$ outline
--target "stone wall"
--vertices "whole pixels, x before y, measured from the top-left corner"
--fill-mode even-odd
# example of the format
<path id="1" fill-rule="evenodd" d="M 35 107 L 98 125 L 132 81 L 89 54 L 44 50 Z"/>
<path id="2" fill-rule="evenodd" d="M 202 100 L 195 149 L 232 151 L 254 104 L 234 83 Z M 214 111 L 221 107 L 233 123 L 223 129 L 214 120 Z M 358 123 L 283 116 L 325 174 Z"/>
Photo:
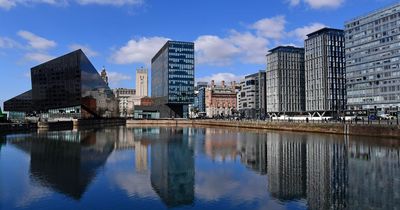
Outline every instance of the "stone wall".
<path id="1" fill-rule="evenodd" d="M 230 127 L 259 129 L 274 130 L 290 131 L 303 132 L 324 133 L 344 135 L 372 136 L 373 137 L 387 137 L 400 139 L 400 126 L 390 125 L 366 125 L 346 124 L 346 125 L 338 123 L 309 123 L 287 122 L 276 122 L 254 121 L 235 121 L 213 120 L 178 120 L 167 119 L 163 120 L 127 120 L 127 125 L 177 125 L 175 126 L 184 125 L 190 125 L 194 126 L 198 125 L 205 126 Z"/>

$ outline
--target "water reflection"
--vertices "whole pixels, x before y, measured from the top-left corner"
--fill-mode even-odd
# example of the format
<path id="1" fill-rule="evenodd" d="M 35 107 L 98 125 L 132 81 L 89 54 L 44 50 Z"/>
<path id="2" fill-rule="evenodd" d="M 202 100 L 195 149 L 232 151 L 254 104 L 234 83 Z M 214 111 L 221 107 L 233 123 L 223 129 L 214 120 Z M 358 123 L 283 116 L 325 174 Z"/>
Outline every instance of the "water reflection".
<path id="1" fill-rule="evenodd" d="M 12 145 L 25 152 L 30 154 L 30 167 L 29 171 L 33 182 L 40 183 L 42 186 L 49 187 L 56 191 L 64 194 L 78 200 L 81 198 L 90 183 L 96 175 L 97 169 L 103 165 L 113 150 L 114 144 L 108 139 L 115 139 L 113 133 L 77 132 L 68 131 L 66 132 L 52 132 L 8 137 Z M 28 137 L 29 141 L 25 141 Z"/>
<path id="2" fill-rule="evenodd" d="M 154 189 L 163 201 L 168 207 L 175 207 L 181 205 L 185 205 L 192 204 L 194 200 L 194 156 L 193 148 L 189 145 L 187 129 L 161 129 L 158 138 L 155 138 L 151 146 L 151 183 Z"/>
<path id="3" fill-rule="evenodd" d="M 107 129 L 80 131 L 51 132 L 6 136 L 7 144 L 0 146 L 1 154 L 12 146 L 29 155 L 29 178 L 33 189 L 47 195 L 51 193 L 35 185 L 60 193 L 80 202 L 73 205 L 66 205 L 66 209 L 75 207 L 102 209 L 113 206 L 106 200 L 91 200 L 86 197 L 95 198 L 97 194 L 104 194 L 105 198 L 118 201 L 123 208 L 147 206 L 151 209 L 178 208 L 209 209 L 394 209 L 400 205 L 400 142 L 393 140 L 379 140 L 331 135 L 250 131 L 232 129 L 161 127 L 117 127 Z M 44 196 L 35 196 L 40 201 Z M 94 183 L 94 179 L 105 180 Z M 119 193 L 116 188 L 128 194 Z M 24 207 L 29 209 L 29 203 Z"/>

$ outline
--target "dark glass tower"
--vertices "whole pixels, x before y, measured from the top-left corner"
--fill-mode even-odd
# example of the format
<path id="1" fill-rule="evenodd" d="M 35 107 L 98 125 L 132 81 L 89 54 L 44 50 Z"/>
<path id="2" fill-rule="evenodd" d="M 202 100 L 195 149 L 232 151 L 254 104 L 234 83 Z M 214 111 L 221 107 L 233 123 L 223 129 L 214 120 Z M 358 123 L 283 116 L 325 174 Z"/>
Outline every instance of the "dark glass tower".
<path id="1" fill-rule="evenodd" d="M 152 97 L 159 98 L 163 98 L 163 102 L 169 105 L 169 106 L 173 111 L 168 117 L 184 117 L 187 110 L 187 105 L 194 103 L 194 71 L 195 67 L 194 52 L 194 43 L 190 42 L 168 41 L 153 58 L 152 61 L 151 77 Z"/>

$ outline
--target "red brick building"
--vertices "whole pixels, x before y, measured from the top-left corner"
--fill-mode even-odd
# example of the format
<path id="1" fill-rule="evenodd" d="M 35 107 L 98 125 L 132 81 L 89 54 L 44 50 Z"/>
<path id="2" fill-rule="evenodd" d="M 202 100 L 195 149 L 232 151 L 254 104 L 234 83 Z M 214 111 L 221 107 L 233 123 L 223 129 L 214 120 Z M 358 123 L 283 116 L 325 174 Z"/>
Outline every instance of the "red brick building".
<path id="1" fill-rule="evenodd" d="M 232 82 L 230 86 L 226 86 L 225 81 L 221 81 L 221 85 L 215 85 L 215 81 L 211 81 L 211 85 L 205 89 L 205 104 L 206 112 L 208 117 L 218 116 L 228 116 L 233 114 L 232 111 L 237 109 L 237 98 L 235 87 L 236 87 L 235 82 Z"/>

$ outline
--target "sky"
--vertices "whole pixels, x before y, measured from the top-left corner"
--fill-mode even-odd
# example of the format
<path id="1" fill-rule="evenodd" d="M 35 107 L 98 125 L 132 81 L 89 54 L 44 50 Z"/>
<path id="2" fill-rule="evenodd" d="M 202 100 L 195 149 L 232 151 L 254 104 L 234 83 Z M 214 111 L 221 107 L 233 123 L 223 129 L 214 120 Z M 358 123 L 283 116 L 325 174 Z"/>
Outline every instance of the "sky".
<path id="1" fill-rule="evenodd" d="M 196 63 L 195 72 L 197 81 L 223 80 L 228 81 L 239 80 L 245 75 L 266 69 L 266 55 L 269 49 L 282 45 L 303 46 L 304 40 L 307 34 L 323 27 L 344 28 L 344 22 L 377 9 L 399 2 L 394 0 L 225 0 L 22 0 L 0 0 L 0 71 L 2 75 L 0 83 L 0 103 L 26 91 L 31 89 L 30 68 L 79 48 L 84 51 L 98 71 L 105 67 L 108 71 L 111 88 L 123 87 L 128 88 L 135 88 L 135 69 L 148 66 L 150 72 L 151 59 L 167 40 L 191 41 L 195 43 Z"/>

